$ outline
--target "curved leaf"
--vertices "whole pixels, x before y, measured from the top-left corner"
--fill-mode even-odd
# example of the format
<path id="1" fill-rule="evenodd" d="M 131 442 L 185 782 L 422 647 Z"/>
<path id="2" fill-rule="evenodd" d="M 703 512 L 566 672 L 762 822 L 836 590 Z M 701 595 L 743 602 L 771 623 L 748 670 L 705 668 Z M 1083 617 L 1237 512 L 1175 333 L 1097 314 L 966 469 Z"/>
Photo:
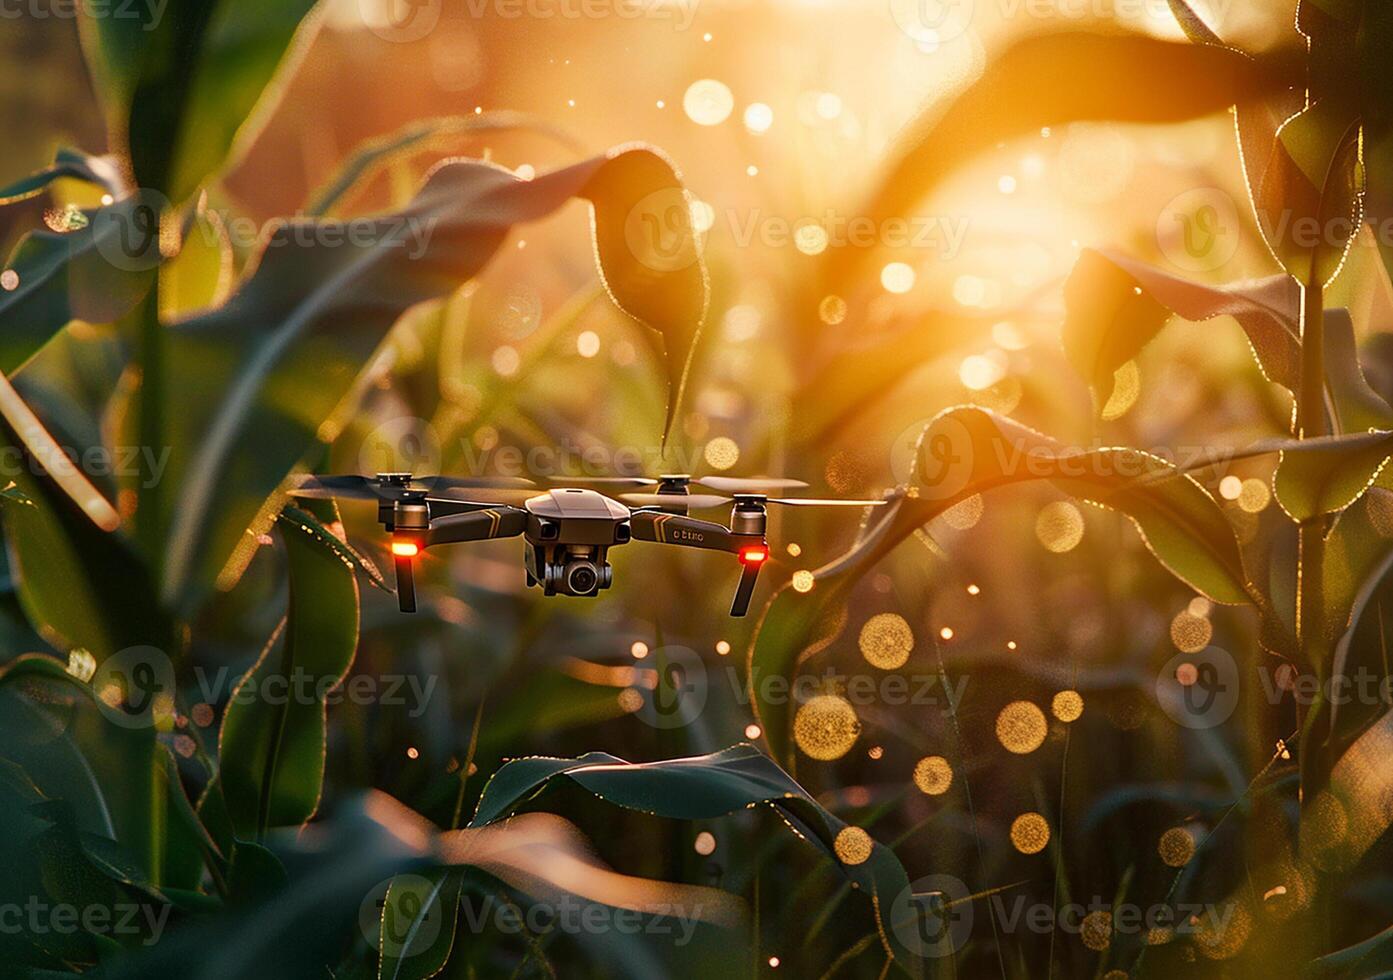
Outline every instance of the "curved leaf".
<path id="1" fill-rule="evenodd" d="M 80 23 L 85 50 L 99 93 L 105 102 L 112 145 L 128 150 L 139 185 L 157 190 L 177 203 L 188 198 L 205 180 L 251 143 L 269 110 L 264 100 L 281 65 L 294 63 L 307 46 L 316 18 L 306 19 L 316 0 L 211 0 L 205 3 L 130 4 L 116 16 L 84 6 Z"/>
<path id="2" fill-rule="evenodd" d="M 161 608 L 147 568 L 123 536 L 104 532 L 47 478 L 34 475 L 29 465 L 15 467 L 14 478 L 19 492 L 0 495 L 0 518 L 20 602 L 31 623 L 49 643 L 62 652 L 78 646 L 89 651 L 99 662 L 128 646 L 149 645 L 170 653 L 174 652 L 173 627 Z M 0 445 L 20 446 L 7 432 Z"/>
<path id="3" fill-rule="evenodd" d="M 576 195 L 593 202 L 600 268 L 618 305 L 663 335 L 675 385 L 668 414 L 674 407 L 705 309 L 707 283 L 699 258 L 679 268 L 651 268 L 626 244 L 624 228 L 632 213 L 646 213 L 651 202 L 685 201 L 679 179 L 666 161 L 650 151 L 633 147 L 525 181 L 498 167 L 476 162 L 451 162 L 436 169 L 407 210 L 383 218 L 361 219 L 360 234 L 345 237 L 342 225 L 297 219 L 275 229 L 253 274 L 224 306 L 168 330 L 168 419 L 172 448 L 166 479 L 177 489 L 163 496 L 169 509 L 159 523 L 167 529 L 162 593 L 166 600 L 187 607 L 207 592 L 270 496 L 297 464 L 335 430 L 334 413 L 353 392 L 362 369 L 401 314 L 418 303 L 445 295 L 481 270 L 514 225 L 542 218 Z"/>
<path id="4" fill-rule="evenodd" d="M 325 763 L 326 695 L 344 680 L 352 662 L 358 639 L 358 593 L 353 565 L 311 528 L 287 515 L 280 519 L 289 568 L 289 606 L 278 644 L 274 639 L 231 695 L 219 738 L 219 781 L 228 816 L 238 837 L 259 841 L 271 827 L 298 826 L 312 818 L 319 804 Z M 315 507 L 325 520 L 338 520 L 333 502 L 315 502 Z"/>
<path id="5" fill-rule="evenodd" d="M 366 141 L 352 152 L 329 181 L 313 194 L 303 213 L 310 216 L 324 216 L 347 199 L 367 181 L 385 167 L 406 156 L 445 145 L 460 135 L 513 130 L 535 130 L 548 135 L 573 150 L 579 150 L 579 145 L 562 130 L 523 113 L 504 111 L 497 111 L 469 116 L 443 117 L 412 122 L 394 133 Z"/>
<path id="6" fill-rule="evenodd" d="M 709 755 L 639 764 L 630 763 L 606 753 L 594 752 L 575 759 L 533 758 L 516 760 L 503 766 L 486 785 L 470 827 L 486 826 L 500 820 L 545 789 L 550 782 L 564 777 L 611 804 L 665 817 L 686 820 L 712 819 L 759 804 L 774 806 L 794 829 L 838 863 L 845 876 L 873 900 L 883 942 L 902 968 L 914 971 L 917 957 L 903 945 L 889 919 L 891 905 L 910 888 L 908 877 L 891 849 L 877 841 L 868 860 L 850 866 L 836 858 L 835 837 L 847 824 L 821 806 L 788 774 L 754 746 L 742 743 Z"/>
<path id="7" fill-rule="evenodd" d="M 87 223 L 63 233 L 46 230 L 32 232 L 20 241 L 5 267 L 18 276 L 17 288 L 0 292 L 0 370 L 8 374 L 22 367 L 39 349 L 74 319 L 102 325 L 119 320 L 137 306 L 152 286 L 157 259 L 147 252 L 158 241 L 158 213 L 145 196 L 135 195 L 95 211 L 82 212 Z"/>
<path id="8" fill-rule="evenodd" d="M 46 168 L 0 189 L 0 207 L 27 200 L 44 192 L 54 181 L 65 178 L 83 181 L 103 188 L 116 198 L 125 197 L 128 193 L 125 181 L 112 157 L 92 156 L 77 150 L 62 148 L 56 153 L 54 163 Z"/>
<path id="9" fill-rule="evenodd" d="M 877 222 L 911 213 L 915 205 L 966 160 L 1008 138 L 1073 121 L 1104 120 L 1145 123 L 1175 122 L 1219 111 L 1282 84 L 1278 78 L 1242 53 L 1226 47 L 1169 42 L 1145 36 L 1109 35 L 1071 31 L 1024 38 L 1003 52 L 967 90 L 942 107 L 933 104 L 908 130 L 896 159 L 865 207 L 857 211 Z"/>
<path id="10" fill-rule="evenodd" d="M 919 442 L 910 497 L 896 501 L 857 546 L 830 564 L 813 572 L 815 588 L 806 596 L 785 584 L 769 601 L 756 628 L 749 655 L 749 685 L 752 701 L 775 758 L 789 758 L 790 707 L 785 699 L 765 700 L 759 695 L 770 676 L 790 678 L 798 663 L 824 647 L 839 629 L 837 616 L 847 591 L 876 562 L 917 529 L 963 499 L 1007 484 L 1046 479 L 1066 493 L 1087 501 L 1122 511 L 1133 521 L 1149 549 L 1170 572 L 1214 601 L 1235 604 L 1263 601 L 1246 576 L 1235 535 L 1215 500 L 1195 481 L 1165 461 L 1133 449 L 1076 450 L 992 412 L 973 407 L 958 407 L 941 412 L 927 427 Z"/>
<path id="11" fill-rule="evenodd" d="M 1266 378 L 1295 391 L 1299 375 L 1300 346 L 1297 326 L 1301 302 L 1299 287 L 1285 274 L 1253 282 L 1217 287 L 1185 280 L 1113 252 L 1085 249 L 1065 285 L 1066 316 L 1061 335 L 1069 361 L 1091 385 L 1100 410 L 1112 393 L 1115 371 L 1138 354 L 1153 339 L 1173 313 L 1193 322 L 1224 315 L 1234 317 L 1243 329 Z"/>
<path id="12" fill-rule="evenodd" d="M 1284 450 L 1274 481 L 1275 496 L 1285 512 L 1298 523 L 1343 510 L 1356 500 L 1372 485 L 1393 452 L 1393 432 L 1374 431 L 1300 440 L 1300 444 Z"/>

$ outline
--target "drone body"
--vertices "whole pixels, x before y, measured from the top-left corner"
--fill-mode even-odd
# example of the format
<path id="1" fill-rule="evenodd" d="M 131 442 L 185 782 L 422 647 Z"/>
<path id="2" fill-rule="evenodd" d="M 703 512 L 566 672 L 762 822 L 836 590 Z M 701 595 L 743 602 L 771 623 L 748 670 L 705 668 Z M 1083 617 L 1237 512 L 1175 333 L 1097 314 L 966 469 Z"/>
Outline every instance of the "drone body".
<path id="1" fill-rule="evenodd" d="M 687 492 L 691 477 L 676 474 L 652 480 L 640 478 L 600 478 L 593 482 L 659 487 L 656 494 L 624 494 L 624 499 L 641 504 L 633 508 L 593 489 L 565 487 L 534 493 L 522 491 L 528 481 L 438 477 L 418 479 L 403 473 L 386 473 L 371 477 L 307 477 L 294 492 L 300 495 L 376 499 L 379 521 L 391 535 L 401 611 L 415 612 L 414 564 L 422 551 L 438 545 L 523 536 L 527 586 L 539 586 L 545 595 L 595 596 L 614 581 L 608 550 L 635 540 L 734 554 L 742 568 L 730 614 L 737 617 L 747 614 L 760 568 L 769 557 L 766 504 L 872 506 L 885 501 L 771 499 L 760 493 L 735 493 L 733 497 L 695 496 Z M 796 481 L 704 478 L 706 485 L 735 490 L 776 486 L 803 486 Z M 689 508 L 731 506 L 730 526 L 687 516 Z M 520 505 L 467 498 L 496 495 L 507 490 Z"/>

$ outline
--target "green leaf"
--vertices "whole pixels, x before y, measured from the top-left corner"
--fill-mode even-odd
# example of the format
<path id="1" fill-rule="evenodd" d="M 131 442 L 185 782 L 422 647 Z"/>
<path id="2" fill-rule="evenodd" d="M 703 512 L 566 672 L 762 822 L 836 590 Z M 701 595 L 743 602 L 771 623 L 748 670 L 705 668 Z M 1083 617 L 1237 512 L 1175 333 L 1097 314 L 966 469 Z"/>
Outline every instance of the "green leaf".
<path id="1" fill-rule="evenodd" d="M 1352 320 L 1346 309 L 1326 309 L 1324 313 L 1324 362 L 1328 395 L 1333 407 L 1337 432 L 1363 432 L 1373 429 L 1393 429 L 1393 407 L 1369 385 L 1362 368 Z"/>
<path id="2" fill-rule="evenodd" d="M 1091 384 L 1100 411 L 1113 391 L 1115 371 L 1145 348 L 1174 313 L 1189 321 L 1201 321 L 1224 315 L 1234 317 L 1243 329 L 1265 377 L 1295 391 L 1299 375 L 1300 353 L 1298 330 L 1300 291 L 1287 275 L 1279 275 L 1255 282 L 1219 287 L 1192 282 L 1115 253 L 1084 249 L 1065 286 L 1066 317 L 1062 332 L 1065 351 L 1076 370 Z"/>
<path id="3" fill-rule="evenodd" d="M 284 625 L 231 695 L 224 717 L 219 742 L 219 784 L 234 831 L 241 838 L 260 841 L 271 827 L 300 826 L 314 815 L 321 796 L 325 757 L 327 694 L 347 676 L 357 646 L 359 599 L 353 564 L 311 527 L 285 516 L 280 521 L 289 569 L 289 605 Z M 337 511 L 332 502 L 315 503 L 323 520 L 337 521 Z"/>
<path id="4" fill-rule="evenodd" d="M 671 165 L 647 149 L 626 149 L 527 181 L 483 162 L 454 162 L 439 167 L 405 212 L 371 220 L 372 234 L 346 240 L 321 233 L 343 225 L 300 220 L 280 226 L 253 274 L 222 308 L 174 326 L 166 333 L 169 389 L 166 411 L 172 449 L 166 479 L 174 489 L 163 496 L 169 509 L 160 522 L 167 529 L 162 596 L 171 603 L 188 609 L 206 594 L 258 516 L 268 498 L 296 466 L 338 428 L 336 410 L 351 406 L 360 373 L 400 315 L 419 303 L 447 295 L 482 269 L 514 225 L 543 217 L 577 195 L 593 202 L 600 268 L 618 305 L 656 330 L 666 346 L 674 388 L 668 414 L 676 403 L 705 307 L 705 275 L 698 258 L 681 267 L 653 268 L 625 244 L 625 225 L 685 197 Z"/>
<path id="5" fill-rule="evenodd" d="M 373 587 L 388 593 L 395 593 L 373 561 L 351 546 L 341 537 L 342 525 L 335 523 L 334 528 L 327 527 L 311 510 L 296 506 L 287 506 L 281 514 L 282 521 L 295 525 L 315 538 L 319 544 L 333 551 L 343 560 L 364 576 Z M 331 519 L 336 521 L 338 515 L 334 514 Z"/>
<path id="6" fill-rule="evenodd" d="M 64 652 L 79 646 L 91 652 L 99 664 L 126 647 L 149 645 L 171 654 L 174 650 L 174 628 L 159 603 L 147 568 L 123 536 L 102 531 L 48 478 L 34 475 L 32 465 L 16 466 L 13 477 L 19 494 L 0 495 L 0 519 L 21 605 L 36 630 L 55 648 Z M 18 449 L 19 444 L 7 428 L 0 431 L 1 443 Z"/>
<path id="7" fill-rule="evenodd" d="M 1168 42 L 1144 36 L 1065 31 L 1022 39 L 1004 51 L 968 89 L 941 108 L 938 100 L 911 124 L 894 161 L 865 206 L 857 211 L 877 223 L 912 213 L 915 206 L 965 161 L 1009 138 L 1074 121 L 1103 120 L 1142 123 L 1174 122 L 1214 113 L 1281 84 L 1262 66 L 1239 51 L 1224 47 Z"/>
<path id="8" fill-rule="evenodd" d="M 56 153 L 54 163 L 46 168 L 0 189 L 0 206 L 10 205 L 32 198 L 46 191 L 53 182 L 60 179 L 74 179 L 93 184 L 104 189 L 116 198 L 125 197 L 128 193 L 125 182 L 113 158 L 92 156 L 73 149 L 63 148 Z"/>
<path id="9" fill-rule="evenodd" d="M 115 724 L 98 704 L 92 688 L 68 673 L 56 658 L 28 654 L 4 665 L 0 678 L 0 755 L 22 769 L 46 799 L 65 802 L 76 821 L 75 826 L 84 834 L 120 842 L 138 865 L 140 880 L 152 886 L 162 881 L 166 805 L 164 763 L 153 726 L 133 727 Z"/>
<path id="10" fill-rule="evenodd" d="M 352 152 L 329 181 L 312 196 L 303 213 L 310 216 L 327 215 L 388 166 L 416 153 L 443 148 L 463 135 L 514 130 L 534 130 L 550 136 L 571 149 L 579 151 L 579 145 L 562 130 L 523 113 L 504 111 L 497 111 L 461 117 L 442 117 L 412 122 L 394 133 L 366 141 Z"/>
<path id="11" fill-rule="evenodd" d="M 471 826 L 478 827 L 500 821 L 554 782 L 564 777 L 611 804 L 672 819 L 693 820 L 713 819 L 756 805 L 773 806 L 798 833 L 834 860 L 845 876 L 873 902 L 882 937 L 903 969 L 914 971 L 918 960 L 900 939 L 900 930 L 910 923 L 892 921 L 892 914 L 911 908 L 909 879 L 890 847 L 874 841 L 870 857 L 860 864 L 846 864 L 836 857 L 835 839 L 848 825 L 819 804 L 789 774 L 752 745 L 740 744 L 709 755 L 636 764 L 597 751 L 575 759 L 529 758 L 506 763 L 487 783 Z"/>
<path id="12" fill-rule="evenodd" d="M 116 17 L 110 10 L 93 11 L 84 4 L 82 39 L 98 90 L 105 104 L 112 144 L 128 150 L 138 183 L 180 203 L 249 146 L 269 114 L 280 87 L 272 83 L 279 72 L 283 78 L 308 44 L 316 18 L 306 19 L 315 0 L 211 0 L 205 3 L 133 4 Z"/>
<path id="13" fill-rule="evenodd" d="M 1353 108 L 1332 99 L 1313 104 L 1288 120 L 1278 129 L 1261 182 L 1253 188 L 1255 211 L 1269 247 L 1291 276 L 1305 284 L 1327 285 L 1337 273 L 1360 225 L 1364 176 L 1359 156 L 1360 130 Z"/>
<path id="14" fill-rule="evenodd" d="M 393 879 L 384 901 L 384 931 L 377 975 L 380 980 L 425 980 L 441 972 L 446 966 L 454 945 L 464 873 L 457 869 L 441 869 L 424 876 L 409 876 Z M 404 929 L 394 930 L 395 934 L 389 941 L 385 928 L 387 909 L 418 910 Z M 417 949 L 428 916 L 444 912 L 439 931 L 425 949 Z"/>
<path id="15" fill-rule="evenodd" d="M 790 706 L 785 698 L 762 697 L 765 681 L 775 676 L 791 679 L 798 664 L 823 648 L 841 629 L 840 611 L 848 590 L 868 570 L 909 535 L 958 502 L 985 491 L 1020 482 L 1046 480 L 1074 497 L 1123 512 L 1133 521 L 1148 548 L 1170 572 L 1216 602 L 1238 604 L 1262 601 L 1246 575 L 1235 535 L 1218 504 L 1196 481 L 1160 459 L 1127 447 L 1084 450 L 1069 447 L 1013 421 L 978 408 L 958 407 L 941 412 L 927 427 L 919 442 L 910 496 L 894 502 L 856 546 L 835 561 L 813 572 L 814 589 L 806 595 L 785 584 L 771 599 L 761 617 L 750 649 L 749 682 L 751 697 L 775 758 L 790 758 Z"/>
<path id="16" fill-rule="evenodd" d="M 5 267 L 19 277 L 17 289 L 0 291 L 0 369 L 6 375 L 20 368 L 55 335 L 75 319 L 97 324 L 113 323 L 135 308 L 152 286 L 158 255 L 151 251 L 158 243 L 159 213 L 145 196 L 135 195 L 95 211 L 83 212 L 87 224 L 63 233 L 46 230 L 32 232 L 20 241 Z"/>
<path id="17" fill-rule="evenodd" d="M 1393 452 L 1393 431 L 1374 431 L 1308 439 L 1286 449 L 1274 478 L 1274 494 L 1285 513 L 1298 523 L 1343 510 L 1356 500 L 1372 485 Z"/>

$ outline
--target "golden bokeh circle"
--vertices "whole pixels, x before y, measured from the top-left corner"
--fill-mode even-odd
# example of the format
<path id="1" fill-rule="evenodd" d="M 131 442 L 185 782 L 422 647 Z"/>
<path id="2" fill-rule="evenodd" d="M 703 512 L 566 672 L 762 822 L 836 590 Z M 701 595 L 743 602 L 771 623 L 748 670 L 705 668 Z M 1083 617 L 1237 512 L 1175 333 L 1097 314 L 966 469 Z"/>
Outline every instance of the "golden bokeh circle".
<path id="1" fill-rule="evenodd" d="M 898 669 L 906 663 L 914 646 L 913 632 L 906 620 L 898 614 L 891 612 L 873 615 L 863 626 L 859 638 L 860 651 L 867 662 L 876 667 L 886 670 Z"/>
<path id="2" fill-rule="evenodd" d="M 1269 505 L 1271 498 L 1271 492 L 1267 484 L 1262 480 L 1251 478 L 1243 481 L 1237 503 L 1242 510 L 1251 514 L 1259 513 Z"/>
<path id="3" fill-rule="evenodd" d="M 861 731 L 860 722 L 852 705 L 839 695 L 826 694 L 813 697 L 798 709 L 794 721 L 794 737 L 799 749 L 812 759 L 823 761 L 831 761 L 842 757 L 852 748 Z"/>
<path id="4" fill-rule="evenodd" d="M 839 860 L 848 865 L 858 865 L 863 863 L 870 857 L 873 850 L 873 841 L 866 831 L 858 827 L 848 826 L 839 831 L 834 842 L 834 850 Z"/>
<path id="5" fill-rule="evenodd" d="M 1047 550 L 1056 553 L 1065 553 L 1074 549 L 1082 540 L 1085 528 L 1082 514 L 1077 506 L 1067 501 L 1055 501 L 1042 508 L 1036 520 L 1036 537 Z"/>
<path id="6" fill-rule="evenodd" d="M 1170 624 L 1170 637 L 1175 647 L 1182 652 L 1195 653 L 1205 649 L 1210 643 L 1213 633 L 1213 626 L 1207 618 L 1193 615 L 1188 609 L 1176 615 Z"/>
<path id="7" fill-rule="evenodd" d="M 1165 864 L 1171 867 L 1182 867 L 1190 861 L 1196 851 L 1196 840 L 1188 829 L 1181 827 L 1173 827 L 1163 833 L 1158 843 L 1158 853 Z"/>
<path id="8" fill-rule="evenodd" d="M 1028 812 L 1017 816 L 1010 827 L 1010 835 L 1013 846 L 1022 854 L 1036 854 L 1042 851 L 1048 844 L 1051 834 L 1048 822 L 1040 813 Z"/>
<path id="9" fill-rule="evenodd" d="M 1047 727 L 1045 716 L 1039 707 L 1029 701 L 1015 701 L 1005 706 L 998 715 L 996 726 L 997 736 L 1003 746 L 1015 754 L 1027 754 L 1038 749 L 1046 737 Z"/>
<path id="10" fill-rule="evenodd" d="M 704 457 L 708 465 L 717 470 L 728 470 L 738 462 L 740 454 L 739 447 L 735 441 L 726 436 L 718 436 L 707 443 L 704 450 Z"/>
<path id="11" fill-rule="evenodd" d="M 792 575 L 791 584 L 795 592 L 804 593 L 810 592 L 813 588 L 815 583 L 815 578 L 812 572 L 808 570 L 799 570 Z"/>
<path id="12" fill-rule="evenodd" d="M 1110 946 L 1113 932 L 1112 914 L 1104 910 L 1095 910 L 1084 917 L 1080 929 L 1080 936 L 1085 946 L 1092 950 L 1099 951 L 1105 950 Z"/>
<path id="13" fill-rule="evenodd" d="M 1067 723 L 1075 721 L 1082 715 L 1084 708 L 1084 702 L 1082 696 L 1075 690 L 1065 690 L 1056 693 L 1052 700 L 1051 709 L 1054 716 L 1059 720 Z"/>
<path id="14" fill-rule="evenodd" d="M 915 766 L 913 780 L 918 789 L 927 795 L 940 795 L 946 792 L 952 784 L 953 770 L 951 765 L 943 756 L 930 756 L 920 760 Z"/>

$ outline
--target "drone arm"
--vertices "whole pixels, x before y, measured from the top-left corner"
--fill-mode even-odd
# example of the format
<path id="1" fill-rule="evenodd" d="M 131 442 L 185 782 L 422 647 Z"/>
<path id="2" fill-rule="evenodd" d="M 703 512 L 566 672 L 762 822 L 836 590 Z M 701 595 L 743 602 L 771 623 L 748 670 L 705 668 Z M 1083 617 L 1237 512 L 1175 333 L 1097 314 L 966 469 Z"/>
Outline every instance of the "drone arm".
<path id="1" fill-rule="evenodd" d="M 396 525 L 390 546 L 394 557 L 400 610 L 413 613 L 416 609 L 414 585 L 414 561 L 422 550 L 433 545 L 492 539 L 521 535 L 526 528 L 528 516 L 525 511 L 509 507 L 491 507 L 438 518 L 430 522 L 428 527 L 410 528 Z"/>
<path id="2" fill-rule="evenodd" d="M 679 546 L 731 552 L 736 552 L 752 542 L 758 544 L 761 540 L 756 536 L 736 536 L 723 525 L 678 514 L 648 510 L 640 510 L 632 513 L 630 524 L 634 539 Z"/>
<path id="3" fill-rule="evenodd" d="M 737 555 L 742 565 L 742 573 L 729 614 L 733 617 L 743 617 L 747 613 L 760 569 L 768 557 L 768 546 L 762 534 L 736 534 L 723 525 L 675 514 L 644 510 L 634 512 L 630 521 L 634 539 L 682 546 L 729 552 Z"/>
<path id="4" fill-rule="evenodd" d="M 525 511 L 508 507 L 493 507 L 434 519 L 426 535 L 425 546 L 494 539 L 521 535 L 526 528 L 528 516 Z"/>

